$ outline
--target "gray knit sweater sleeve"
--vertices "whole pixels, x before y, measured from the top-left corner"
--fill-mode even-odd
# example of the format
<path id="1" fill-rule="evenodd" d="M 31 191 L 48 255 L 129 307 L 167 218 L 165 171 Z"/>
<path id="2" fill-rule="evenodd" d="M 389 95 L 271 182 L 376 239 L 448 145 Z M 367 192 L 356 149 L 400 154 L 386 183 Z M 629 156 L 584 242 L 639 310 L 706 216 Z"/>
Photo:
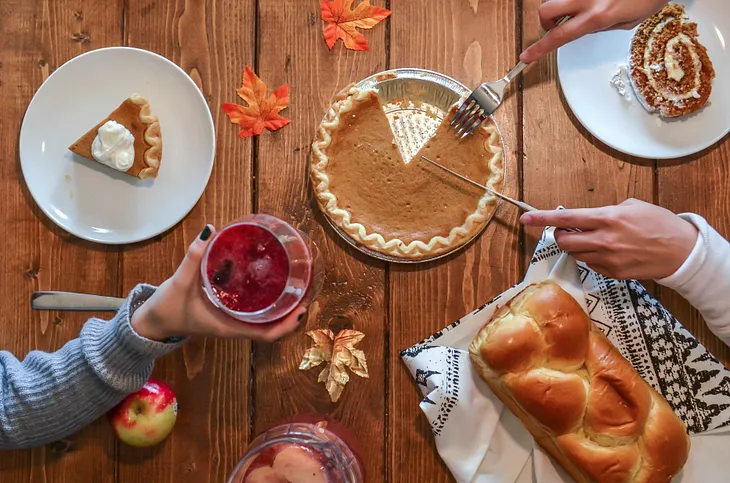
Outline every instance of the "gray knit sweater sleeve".
<path id="1" fill-rule="evenodd" d="M 79 338 L 72 340 L 55 353 L 32 352 L 21 362 L 10 353 L 0 351 L 0 449 L 31 447 L 57 441 L 76 432 L 106 413 L 127 395 L 142 387 L 151 374 L 155 359 L 177 348 L 181 343 L 171 344 L 151 341 L 136 334 L 130 324 L 132 310 L 137 307 L 154 293 L 155 287 L 140 284 L 131 292 L 124 305 L 110 322 L 92 318 L 83 327 Z"/>

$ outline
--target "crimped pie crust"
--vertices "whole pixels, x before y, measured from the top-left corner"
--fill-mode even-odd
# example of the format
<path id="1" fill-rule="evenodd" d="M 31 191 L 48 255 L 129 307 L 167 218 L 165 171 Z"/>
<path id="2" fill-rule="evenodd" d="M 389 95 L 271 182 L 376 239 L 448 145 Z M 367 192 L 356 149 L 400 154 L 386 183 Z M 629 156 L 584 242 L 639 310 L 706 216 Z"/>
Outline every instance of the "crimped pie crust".
<path id="1" fill-rule="evenodd" d="M 358 243 L 375 251 L 398 258 L 411 259 L 419 259 L 428 258 L 454 249 L 469 241 L 487 223 L 495 208 L 497 199 L 493 195 L 486 193 L 481 196 L 474 212 L 470 213 L 460 225 L 451 227 L 447 236 L 434 236 L 427 242 L 418 239 L 406 242 L 395 236 L 386 238 L 383 234 L 373 230 L 369 231 L 363 224 L 353 220 L 350 212 L 343 208 L 337 197 L 330 189 L 330 177 L 327 170 L 329 159 L 327 151 L 332 142 L 333 135 L 340 128 L 342 116 L 353 110 L 358 104 L 370 99 L 374 91 L 370 90 L 361 90 L 353 85 L 342 91 L 335 99 L 319 128 L 312 146 L 312 156 L 310 173 L 316 197 L 323 212 L 339 227 Z M 483 145 L 486 153 L 490 155 L 488 163 L 490 173 L 488 180 L 476 180 L 497 191 L 502 188 L 504 169 L 504 158 L 502 148 L 501 137 L 495 125 L 490 121 L 480 126 L 482 134 L 486 140 Z"/>
<path id="2" fill-rule="evenodd" d="M 152 112 L 150 104 L 148 100 L 136 94 L 134 94 L 128 98 L 134 104 L 140 107 L 139 117 L 141 122 L 147 126 L 144 135 L 145 142 L 150 146 L 144 153 L 144 163 L 148 166 L 141 170 L 138 177 L 142 179 L 151 178 L 155 178 L 158 174 L 161 162 L 162 148 L 162 143 L 161 130 L 158 118 Z"/>

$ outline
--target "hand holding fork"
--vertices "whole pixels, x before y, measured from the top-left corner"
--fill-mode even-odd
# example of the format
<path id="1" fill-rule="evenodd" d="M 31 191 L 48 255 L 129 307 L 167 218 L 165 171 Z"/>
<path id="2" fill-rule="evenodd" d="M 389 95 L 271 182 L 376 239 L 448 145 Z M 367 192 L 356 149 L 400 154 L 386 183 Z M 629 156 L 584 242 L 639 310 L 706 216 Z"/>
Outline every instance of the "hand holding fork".
<path id="1" fill-rule="evenodd" d="M 458 136 L 466 137 L 488 118 L 501 104 L 503 100 L 505 90 L 509 83 L 529 65 L 521 61 L 517 65 L 510 70 L 505 77 L 497 81 L 485 83 L 475 89 L 466 101 L 464 101 L 455 114 L 450 124 L 456 132 Z M 556 23 L 556 27 L 566 22 L 571 16 L 566 16 L 559 19 Z"/>

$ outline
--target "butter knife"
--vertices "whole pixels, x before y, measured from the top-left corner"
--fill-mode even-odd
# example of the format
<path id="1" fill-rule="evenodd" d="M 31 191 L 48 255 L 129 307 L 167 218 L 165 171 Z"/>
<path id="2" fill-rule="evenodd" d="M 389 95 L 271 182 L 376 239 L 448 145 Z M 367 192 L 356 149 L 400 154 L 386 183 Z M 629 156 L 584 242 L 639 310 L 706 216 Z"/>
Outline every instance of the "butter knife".
<path id="1" fill-rule="evenodd" d="M 498 197 L 501 198 L 527 212 L 534 211 L 538 211 L 536 208 L 528 204 L 511 198 L 503 194 L 491 189 L 464 176 L 432 160 L 427 157 L 422 155 L 421 158 L 428 162 L 457 177 Z"/>
<path id="2" fill-rule="evenodd" d="M 459 178 L 464 181 L 482 189 L 516 206 L 526 212 L 539 211 L 538 209 L 528 204 L 511 198 L 476 182 L 442 165 L 422 155 L 421 158 L 439 168 Z M 565 228 L 564 231 L 577 233 L 582 231 L 578 229 Z"/>
<path id="3" fill-rule="evenodd" d="M 38 310 L 58 310 L 81 311 L 116 311 L 121 307 L 125 300 L 124 298 L 120 298 L 88 294 L 54 291 L 35 291 L 31 297 L 31 304 L 33 309 Z"/>

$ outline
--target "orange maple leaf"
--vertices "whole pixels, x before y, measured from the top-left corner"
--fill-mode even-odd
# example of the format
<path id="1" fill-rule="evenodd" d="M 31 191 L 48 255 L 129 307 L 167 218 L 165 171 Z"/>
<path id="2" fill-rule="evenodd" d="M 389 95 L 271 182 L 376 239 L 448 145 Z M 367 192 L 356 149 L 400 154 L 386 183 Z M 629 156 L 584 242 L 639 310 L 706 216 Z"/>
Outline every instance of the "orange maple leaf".
<path id="1" fill-rule="evenodd" d="M 364 0 L 352 11 L 353 0 L 321 0 L 321 17 L 326 24 L 324 28 L 324 36 L 328 46 L 331 50 L 338 39 L 343 39 L 346 47 L 353 50 L 368 51 L 369 49 L 367 41 L 363 35 L 355 29 L 370 29 L 389 16 L 392 12 L 387 9 L 370 5 L 370 0 Z"/>
<path id="2" fill-rule="evenodd" d="M 288 84 L 283 85 L 274 91 L 271 96 L 267 98 L 267 86 L 247 65 L 243 75 L 242 87 L 236 90 L 237 94 L 247 105 L 243 106 L 225 102 L 222 107 L 232 123 L 239 124 L 242 128 L 238 135 L 240 137 L 249 137 L 261 134 L 265 128 L 271 131 L 275 131 L 289 124 L 292 121 L 281 116 L 279 112 L 287 107 L 289 103 L 289 88 Z"/>

